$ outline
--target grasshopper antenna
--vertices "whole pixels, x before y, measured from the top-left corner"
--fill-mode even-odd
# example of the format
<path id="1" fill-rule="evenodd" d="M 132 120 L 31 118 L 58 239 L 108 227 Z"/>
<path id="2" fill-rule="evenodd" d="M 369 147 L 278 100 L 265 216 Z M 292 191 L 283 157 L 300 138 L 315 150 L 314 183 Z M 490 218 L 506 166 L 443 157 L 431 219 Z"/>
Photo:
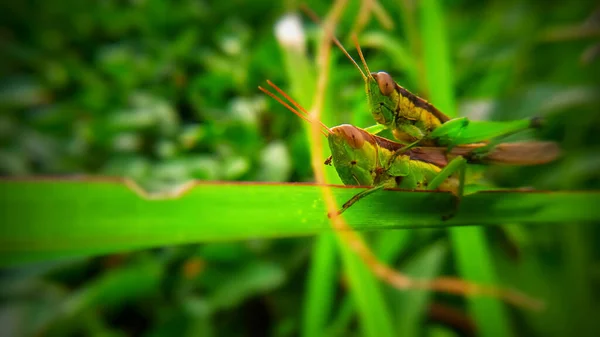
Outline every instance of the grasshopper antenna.
<path id="1" fill-rule="evenodd" d="M 282 95 L 298 109 L 312 122 L 312 118 L 310 118 L 310 115 L 306 109 L 296 102 L 286 93 L 269 80 L 267 80 L 267 83 Z M 317 120 L 318 123 L 331 134 L 332 133 L 330 129 L 323 123 L 319 120 Z"/>
<path id="2" fill-rule="evenodd" d="M 268 84 L 276 90 L 281 94 L 295 106 L 303 112 L 300 112 L 292 107 L 282 99 L 266 89 L 260 86 L 258 88 L 263 92 L 277 101 L 295 114 L 299 117 L 308 122 L 312 124 L 314 121 L 308 117 L 309 115 L 307 111 L 303 107 L 297 103 L 286 94 L 283 90 L 279 88 L 274 84 L 271 81 L 267 80 Z M 326 137 L 330 134 L 332 134 L 331 130 L 323 123 L 319 120 L 318 122 L 327 132 L 320 130 L 322 134 Z"/>
<path id="3" fill-rule="evenodd" d="M 352 39 L 358 52 L 360 58 L 368 74 L 371 74 L 366 61 L 363 54 L 359 44 L 357 36 L 354 33 L 352 36 Z"/>
<path id="4" fill-rule="evenodd" d="M 359 71 L 366 83 L 367 77 L 356 61 L 355 61 L 343 46 L 339 40 L 335 37 L 334 33 L 326 29 L 325 28 L 326 32 L 332 40 L 346 56 L 355 66 Z M 304 4 L 300 6 L 304 12 L 310 17 L 312 21 L 319 25 L 323 26 L 322 22 L 316 14 L 309 8 Z"/>

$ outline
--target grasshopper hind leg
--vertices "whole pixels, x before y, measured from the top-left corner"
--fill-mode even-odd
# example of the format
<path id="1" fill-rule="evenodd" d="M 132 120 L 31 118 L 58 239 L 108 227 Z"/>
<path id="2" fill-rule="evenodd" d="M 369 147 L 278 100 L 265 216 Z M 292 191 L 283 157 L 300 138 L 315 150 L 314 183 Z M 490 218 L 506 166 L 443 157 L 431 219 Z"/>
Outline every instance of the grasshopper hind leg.
<path id="1" fill-rule="evenodd" d="M 452 210 L 450 213 L 442 215 L 441 220 L 443 221 L 447 221 L 453 218 L 458 212 L 460 206 L 460 202 L 462 198 L 458 196 L 454 195 L 453 194 L 452 201 L 453 205 L 452 206 Z"/>
<path id="2" fill-rule="evenodd" d="M 453 147 L 457 145 L 453 140 L 461 136 L 463 132 L 470 122 L 466 117 L 458 117 L 460 118 L 455 118 L 445 123 L 438 127 L 429 134 L 427 138 L 437 140 L 439 143 L 448 146 L 450 150 Z"/>
<path id="3" fill-rule="evenodd" d="M 455 194 L 453 192 L 453 209 L 451 213 L 442 216 L 442 220 L 445 221 L 450 219 L 455 216 L 459 209 L 460 202 L 464 194 L 464 190 L 466 166 L 467 160 L 461 156 L 458 156 L 450 161 L 447 166 L 438 173 L 435 178 L 431 180 L 427 187 L 428 190 L 435 190 L 454 173 L 458 173 L 458 187 Z"/>

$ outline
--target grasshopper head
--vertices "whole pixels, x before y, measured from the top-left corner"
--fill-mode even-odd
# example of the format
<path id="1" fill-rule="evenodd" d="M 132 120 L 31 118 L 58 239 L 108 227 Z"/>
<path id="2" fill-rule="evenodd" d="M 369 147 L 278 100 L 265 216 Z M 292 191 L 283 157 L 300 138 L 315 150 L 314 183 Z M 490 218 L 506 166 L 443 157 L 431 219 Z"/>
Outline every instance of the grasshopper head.
<path id="1" fill-rule="evenodd" d="M 395 101 L 394 99 L 397 94 L 395 87 L 395 83 L 390 75 L 384 72 L 371 72 L 366 82 L 366 89 L 369 103 L 373 116 L 377 123 L 389 126 L 394 122 L 394 114 L 396 107 Z"/>
<path id="2" fill-rule="evenodd" d="M 373 185 L 374 179 L 374 172 L 377 166 L 377 154 L 372 136 L 363 130 L 348 124 L 344 124 L 339 126 L 331 128 L 332 133 L 328 136 L 328 140 L 332 155 L 333 164 L 339 176 L 345 185 Z"/>
<path id="3" fill-rule="evenodd" d="M 359 128 L 346 124 L 331 128 L 328 127 L 320 121 L 311 119 L 308 112 L 283 91 L 267 79 L 267 83 L 283 96 L 299 110 L 295 109 L 273 93 L 261 87 L 259 89 L 280 103 L 301 118 L 310 123 L 317 123 L 322 127 L 321 132 L 327 137 L 332 155 L 331 159 L 335 168 L 344 184 L 349 185 L 359 185 L 368 186 L 373 185 L 374 177 L 377 173 L 378 163 L 378 146 L 374 137 L 369 133 Z"/>
<path id="4" fill-rule="evenodd" d="M 373 116 L 377 123 L 384 125 L 389 127 L 393 125 L 396 107 L 396 104 L 398 96 L 395 83 L 390 75 L 384 72 L 370 72 L 368 65 L 360 47 L 357 36 L 353 35 L 353 40 L 365 70 L 365 73 L 355 60 L 348 53 L 337 39 L 333 40 L 356 67 L 359 71 L 365 83 L 367 96 Z"/>

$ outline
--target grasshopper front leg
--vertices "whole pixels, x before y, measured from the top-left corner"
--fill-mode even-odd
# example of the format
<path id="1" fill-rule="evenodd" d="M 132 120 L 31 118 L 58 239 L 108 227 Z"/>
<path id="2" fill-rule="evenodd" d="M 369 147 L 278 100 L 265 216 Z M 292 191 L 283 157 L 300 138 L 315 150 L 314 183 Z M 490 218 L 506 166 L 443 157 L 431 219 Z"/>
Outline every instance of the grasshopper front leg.
<path id="1" fill-rule="evenodd" d="M 384 183 L 380 183 L 380 184 L 374 186 L 368 189 L 358 193 L 355 195 L 345 203 L 343 205 L 341 209 L 337 211 L 337 215 L 341 214 L 355 203 L 361 199 L 373 193 L 383 189 L 384 187 L 385 189 L 385 185 Z"/>
<path id="2" fill-rule="evenodd" d="M 363 129 L 369 133 L 373 134 L 377 134 L 386 129 L 387 128 L 385 125 L 379 124 L 375 124 L 377 125 L 374 125 Z"/>
<path id="3" fill-rule="evenodd" d="M 441 170 L 435 178 L 430 181 L 427 187 L 427 190 L 435 190 L 454 173 L 458 171 L 458 178 L 459 182 L 457 191 L 454 195 L 454 203 L 455 203 L 453 212 L 447 215 L 442 216 L 442 220 L 447 220 L 453 217 L 457 212 L 462 198 L 464 194 L 466 163 L 467 163 L 466 159 L 461 156 L 458 156 L 451 160 L 445 168 Z"/>
<path id="4" fill-rule="evenodd" d="M 392 167 L 398 156 L 404 153 L 417 145 L 421 142 L 421 139 L 420 139 L 408 144 L 397 150 L 391 155 L 389 160 L 388 161 L 388 167 Z"/>

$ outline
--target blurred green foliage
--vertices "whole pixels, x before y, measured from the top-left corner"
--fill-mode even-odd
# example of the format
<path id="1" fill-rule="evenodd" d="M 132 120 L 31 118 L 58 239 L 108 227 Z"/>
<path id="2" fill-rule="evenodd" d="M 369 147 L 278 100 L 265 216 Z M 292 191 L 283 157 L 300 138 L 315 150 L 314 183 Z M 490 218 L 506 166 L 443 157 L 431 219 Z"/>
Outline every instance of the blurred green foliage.
<path id="1" fill-rule="evenodd" d="M 268 73 L 276 74 L 279 61 L 276 42 L 272 39 L 272 25 L 281 11 L 266 4 L 253 6 L 243 11 L 237 10 L 245 3 L 225 2 L 217 6 L 197 1 L 166 2 L 160 1 L 103 1 L 86 4 L 76 1 L 60 3 L 41 2 L 34 7 L 27 3 L 4 5 L 8 26 L 5 30 L 2 90 L 0 94 L 3 116 L 1 172 L 7 175 L 92 173 L 132 177 L 150 189 L 158 189 L 191 179 L 220 180 L 264 180 L 287 181 L 291 174 L 290 154 L 282 139 L 290 127 L 290 118 L 273 121 L 267 110 L 264 97 L 254 88 Z"/>
<path id="2" fill-rule="evenodd" d="M 281 85 L 287 82 L 282 50 L 273 35 L 274 24 L 285 14 L 298 8 L 293 1 L 282 3 L 263 1 L 80 1 L 68 0 L 59 2 L 27 1 L 1 4 L 0 173 L 5 176 L 90 174 L 128 176 L 155 191 L 189 180 L 308 181 L 312 179 L 307 142 L 296 117 L 262 95 L 256 88 L 268 78 Z M 0 320 L 7 335 L 95 335 L 99 336 L 228 335 L 258 335 L 291 336 L 307 330 L 301 321 L 311 238 L 161 248 L 123 255 L 36 264 L 1 271 Z M 541 189 L 598 189 L 600 185 L 600 107 L 599 12 L 593 0 L 569 4 L 559 1 L 494 1 L 486 3 L 465 0 L 443 3 L 459 113 L 477 119 L 511 119 L 537 115 L 545 118 L 548 124 L 534 136 L 559 142 L 566 155 L 559 161 L 541 168 L 490 168 L 487 177 L 502 186 L 534 186 Z M 554 228 L 510 225 L 487 232 L 496 270 L 502 282 L 536 293 L 550 305 L 543 313 L 510 311 L 511 326 L 505 329 L 524 336 L 594 335 L 598 331 L 600 267 L 599 230 L 590 224 L 566 223 Z M 420 18 L 407 9 L 408 2 L 380 1 L 396 26 L 387 32 L 373 19 L 360 37 L 371 70 L 385 70 L 407 89 L 425 96 L 421 38 L 413 22 Z M 385 243 L 385 237 L 379 237 L 378 253 L 396 266 L 429 276 L 456 273 L 443 231 L 421 230 L 402 233 L 405 237 Z M 390 315 L 401 331 L 422 336 L 470 335 L 474 329 L 460 299 L 436 295 L 427 311 L 413 311 L 398 305 Z M 334 52 L 328 95 L 337 123 L 350 122 L 362 127 L 374 124 L 367 111 L 363 85 L 355 68 L 338 52 Z M 329 293 L 334 313 L 324 309 L 322 322 L 315 323 L 330 335 L 360 335 L 353 299 L 345 298 L 347 283 L 342 279 L 342 286 L 332 285 Z M 360 4 L 352 0 L 337 30 L 344 39 L 354 23 Z M 309 55 L 313 55 L 317 28 L 306 19 Z M 330 6 L 313 0 L 308 6 L 323 16 Z M 392 296 L 417 296 L 410 301 L 426 301 L 414 294 L 385 289 Z M 304 106 L 311 103 L 302 92 L 293 92 Z M 332 242 L 322 241 L 322 250 L 332 254 Z M 324 266 L 336 265 L 337 257 L 329 254 Z M 334 271 L 322 280 L 340 280 Z M 422 271 L 414 266 L 422 260 L 428 261 Z"/>

